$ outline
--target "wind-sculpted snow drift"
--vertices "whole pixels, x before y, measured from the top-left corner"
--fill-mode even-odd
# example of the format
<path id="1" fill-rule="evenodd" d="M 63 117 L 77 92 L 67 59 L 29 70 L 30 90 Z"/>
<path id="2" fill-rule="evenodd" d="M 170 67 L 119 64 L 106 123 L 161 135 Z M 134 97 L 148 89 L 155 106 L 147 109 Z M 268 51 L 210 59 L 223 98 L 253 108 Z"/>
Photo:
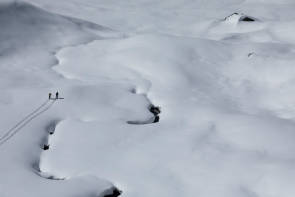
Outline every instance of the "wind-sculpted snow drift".
<path id="1" fill-rule="evenodd" d="M 132 197 L 180 197 L 215 197 L 294 197 L 295 108 L 294 104 L 295 78 L 294 22 L 295 18 L 294 5 L 291 0 L 278 1 L 226 0 L 168 0 L 158 1 L 128 0 L 124 1 L 106 0 L 73 0 L 61 1 L 29 0 L 43 9 L 24 3 L 13 3 L 2 5 L 0 9 L 0 25 L 5 27 L 1 33 L 0 60 L 0 87 L 3 91 L 0 99 L 1 133 L 8 129 L 25 115 L 30 113 L 37 102 L 42 102 L 49 92 L 59 91 L 65 99 L 56 101 L 50 109 L 30 123 L 0 148 L 0 196 L 47 197 L 55 196 L 68 197 L 98 197 L 118 195 Z M 96 24 L 118 29 L 129 37 L 118 36 L 117 32 Z M 152 122 L 161 110 L 161 120 L 154 124 L 147 124 Z M 44 144 L 49 146 L 47 150 L 40 149 Z M 162 107 L 157 110 L 153 105 Z"/>

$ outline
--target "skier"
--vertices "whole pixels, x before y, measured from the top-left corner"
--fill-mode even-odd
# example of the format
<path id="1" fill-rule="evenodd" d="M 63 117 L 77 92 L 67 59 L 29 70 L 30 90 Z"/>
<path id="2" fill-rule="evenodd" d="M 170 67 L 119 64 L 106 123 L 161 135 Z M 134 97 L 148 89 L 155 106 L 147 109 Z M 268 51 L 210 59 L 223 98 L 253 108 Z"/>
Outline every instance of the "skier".
<path id="1" fill-rule="evenodd" d="M 51 95 L 53 94 L 49 93 L 49 101 L 51 99 Z"/>
<path id="2" fill-rule="evenodd" d="M 58 99 L 59 95 L 58 91 L 57 93 L 56 91 L 56 98 L 54 99 Z"/>

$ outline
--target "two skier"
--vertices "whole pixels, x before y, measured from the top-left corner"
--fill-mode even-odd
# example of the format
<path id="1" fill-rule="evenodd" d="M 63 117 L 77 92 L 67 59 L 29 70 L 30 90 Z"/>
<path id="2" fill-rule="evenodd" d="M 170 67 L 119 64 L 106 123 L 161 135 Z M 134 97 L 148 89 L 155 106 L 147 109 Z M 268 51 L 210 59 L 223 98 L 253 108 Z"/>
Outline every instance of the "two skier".
<path id="1" fill-rule="evenodd" d="M 60 93 L 56 92 L 55 97 L 55 99 L 59 99 L 59 94 Z M 49 93 L 49 100 L 54 99 L 50 97 L 52 97 L 52 93 Z"/>

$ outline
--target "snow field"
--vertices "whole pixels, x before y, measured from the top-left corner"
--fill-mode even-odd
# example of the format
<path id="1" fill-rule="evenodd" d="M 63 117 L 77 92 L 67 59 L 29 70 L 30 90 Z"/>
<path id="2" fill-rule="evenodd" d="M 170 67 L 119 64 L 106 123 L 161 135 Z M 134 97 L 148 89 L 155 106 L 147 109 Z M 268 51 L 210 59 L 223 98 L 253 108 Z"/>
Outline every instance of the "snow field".
<path id="1" fill-rule="evenodd" d="M 236 44 L 206 40 L 184 38 L 164 35 L 143 35 L 121 40 L 96 41 L 85 46 L 64 49 L 57 56 L 64 60 L 54 69 L 70 79 L 92 84 L 103 78 L 109 81 L 125 83 L 136 83 L 132 86 L 146 87 L 145 81 L 150 81 L 147 96 L 162 107 L 161 122 L 156 124 L 135 126 L 127 125 L 125 121 L 96 120 L 88 122 L 68 119 L 61 123 L 51 143 L 54 147 L 42 155 L 40 167 L 58 177 L 70 177 L 82 174 L 95 174 L 101 177 L 107 177 L 118 184 L 125 186 L 123 196 L 153 195 L 186 196 L 210 196 L 214 195 L 225 196 L 246 196 L 253 193 L 257 195 L 277 195 L 281 192 L 277 184 L 285 182 L 284 174 L 293 172 L 292 168 L 284 168 L 295 158 L 287 152 L 293 149 L 294 124 L 280 116 L 275 105 L 265 103 L 270 98 L 258 92 L 268 91 L 272 99 L 283 99 L 283 95 L 278 95 L 276 86 L 288 80 L 287 75 L 281 68 L 279 72 L 276 66 L 261 66 L 261 60 L 265 54 L 292 58 L 287 46 L 276 44 L 278 49 L 265 51 L 270 47 L 260 44 L 249 44 L 242 48 Z M 261 73 L 275 73 L 278 77 L 271 80 L 266 77 L 260 78 L 255 75 L 259 69 L 265 69 Z M 280 105 L 280 112 L 287 111 L 290 109 Z M 252 58 L 247 57 L 250 50 L 255 52 Z M 87 62 L 80 73 L 79 66 L 83 63 Z M 284 195 L 288 196 L 292 188 L 288 188 Z M 280 63 L 270 56 L 270 62 Z M 209 182 L 213 187 L 207 187 Z M 77 52 L 81 55 L 77 59 Z M 99 160 L 93 155 L 98 155 Z M 255 91 L 252 96 L 251 91 Z"/>
<path id="2" fill-rule="evenodd" d="M 19 196 L 104 197 L 115 185 L 123 191 L 122 196 L 134 197 L 141 196 L 187 196 L 254 197 L 258 196 L 275 197 L 293 197 L 294 173 L 294 84 L 294 27 L 293 2 L 288 0 L 278 2 L 261 0 L 229 1 L 180 0 L 162 1 L 129 0 L 123 2 L 99 0 L 88 0 L 50 1 L 30 0 L 33 5 L 21 2 L 7 3 L 0 6 L 0 24 L 3 29 L 0 34 L 0 87 L 3 95 L 0 99 L 1 135 L 45 101 L 49 92 L 59 91 L 64 100 L 57 100 L 48 111 L 27 124 L 0 149 L 0 196 Z M 147 123 L 154 117 L 149 108 L 151 104 L 161 107 L 161 121 L 154 124 L 128 124 L 128 122 Z M 248 23 L 240 19 L 246 15 L 256 20 Z M 49 143 L 49 149 L 45 151 L 40 148 Z"/>

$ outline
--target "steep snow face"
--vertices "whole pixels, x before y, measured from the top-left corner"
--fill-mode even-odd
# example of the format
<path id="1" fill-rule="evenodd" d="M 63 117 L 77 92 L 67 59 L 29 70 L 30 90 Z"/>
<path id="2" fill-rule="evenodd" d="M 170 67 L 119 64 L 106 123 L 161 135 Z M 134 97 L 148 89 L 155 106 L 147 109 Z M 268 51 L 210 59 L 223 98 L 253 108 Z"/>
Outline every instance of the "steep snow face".
<path id="1" fill-rule="evenodd" d="M 40 85 L 48 83 L 48 80 L 42 80 L 47 76 L 40 76 L 44 73 L 43 71 L 49 68 L 56 63 L 56 59 L 51 54 L 60 47 L 77 44 L 86 43 L 92 40 L 101 38 L 100 34 L 106 32 L 110 32 L 110 29 L 88 22 L 55 14 L 53 14 L 27 3 L 19 2 L 13 3 L 0 3 L 0 27 L 1 25 L 0 39 L 1 45 L 0 50 L 2 74 L 0 87 L 14 86 L 18 87 L 23 86 L 29 86 Z"/>
<path id="2" fill-rule="evenodd" d="M 41 47 L 48 48 L 57 47 L 58 45 L 62 46 L 74 42 L 83 41 L 87 39 L 92 39 L 91 35 L 85 35 L 83 31 L 79 26 L 68 19 L 64 17 L 57 15 L 49 13 L 32 5 L 25 3 L 19 2 L 13 3 L 1 4 L 0 11 L 0 24 L 3 29 L 0 34 L 1 48 L 1 55 L 12 54 L 16 50 L 20 50 L 25 48 L 36 47 L 36 46 Z"/>

